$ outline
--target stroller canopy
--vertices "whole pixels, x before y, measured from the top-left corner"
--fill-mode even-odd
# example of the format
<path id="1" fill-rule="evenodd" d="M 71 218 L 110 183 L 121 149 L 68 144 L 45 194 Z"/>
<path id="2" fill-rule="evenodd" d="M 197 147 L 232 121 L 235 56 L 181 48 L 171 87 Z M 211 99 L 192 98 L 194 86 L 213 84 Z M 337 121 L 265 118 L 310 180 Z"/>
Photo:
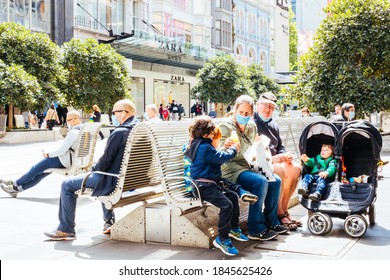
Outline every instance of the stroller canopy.
<path id="1" fill-rule="evenodd" d="M 343 155 L 343 148 L 346 146 L 354 147 L 372 151 L 372 156 L 379 159 L 382 146 L 382 137 L 380 133 L 371 123 L 364 121 L 359 120 L 348 123 L 340 130 L 336 148 L 336 153 L 339 157 Z"/>
<path id="2" fill-rule="evenodd" d="M 303 131 L 300 138 L 299 148 L 301 154 L 306 154 L 310 157 L 316 156 L 320 151 L 323 144 L 330 144 L 336 146 L 338 134 L 339 133 L 336 127 L 332 123 L 325 121 L 319 121 L 308 125 Z"/>
<path id="3" fill-rule="evenodd" d="M 380 153 L 382 145 L 382 138 L 378 130 L 374 126 L 367 122 L 363 121 L 355 121 L 346 124 L 340 131 L 336 148 L 336 155 L 342 159 L 342 163 L 346 170 L 346 178 L 356 177 L 362 175 L 377 176 L 377 164 L 380 159 Z"/>

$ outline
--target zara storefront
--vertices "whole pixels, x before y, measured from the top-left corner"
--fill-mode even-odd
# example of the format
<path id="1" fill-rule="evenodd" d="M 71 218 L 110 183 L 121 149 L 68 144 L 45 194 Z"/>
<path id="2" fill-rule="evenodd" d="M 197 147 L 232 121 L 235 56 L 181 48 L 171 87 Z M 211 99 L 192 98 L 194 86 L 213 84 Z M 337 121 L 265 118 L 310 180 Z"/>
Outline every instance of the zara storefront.
<path id="1" fill-rule="evenodd" d="M 169 49 L 146 46 L 141 47 L 128 41 L 124 42 L 117 41 L 112 44 L 116 51 L 127 58 L 130 77 L 130 90 L 134 98 L 138 117 L 142 116 L 146 104 L 154 103 L 159 107 L 161 103 L 165 107 L 174 101 L 183 106 L 185 110 L 185 117 L 189 116 L 191 106 L 196 102 L 190 98 L 190 90 L 197 82 L 196 74 L 198 69 L 202 68 L 205 61 L 204 59 L 200 59 L 184 52 L 175 52 Z"/>

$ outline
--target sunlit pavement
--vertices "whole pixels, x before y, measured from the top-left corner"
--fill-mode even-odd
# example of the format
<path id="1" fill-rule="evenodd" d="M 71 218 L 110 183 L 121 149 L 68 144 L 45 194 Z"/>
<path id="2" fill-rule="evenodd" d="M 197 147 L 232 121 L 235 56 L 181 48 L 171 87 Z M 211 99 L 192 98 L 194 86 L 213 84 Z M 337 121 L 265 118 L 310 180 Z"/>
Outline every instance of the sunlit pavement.
<path id="1" fill-rule="evenodd" d="M 379 181 L 378 196 L 376 203 L 377 217 L 377 224 L 370 227 L 362 238 L 355 239 L 348 236 L 343 229 L 343 219 L 333 219 L 333 230 L 325 236 L 313 236 L 306 227 L 307 211 L 298 205 L 292 208 L 290 212 L 304 222 L 304 226 L 296 232 L 279 236 L 276 241 L 260 242 L 233 242 L 241 253 L 235 257 L 228 257 L 222 254 L 219 249 L 203 249 L 173 246 L 162 244 L 145 244 L 110 240 L 109 236 L 101 233 L 103 225 L 101 206 L 99 202 L 79 198 L 76 217 L 77 240 L 62 242 L 46 241 L 43 232 L 55 229 L 58 224 L 58 200 L 60 189 L 60 185 L 64 177 L 54 174 L 47 177 L 37 186 L 20 194 L 15 199 L 0 190 L 0 219 L 1 223 L 0 238 L 0 259 L 5 260 L 193 260 L 245 259 L 252 260 L 258 259 L 269 260 L 336 260 L 340 259 L 353 260 L 363 260 L 367 259 L 390 260 L 390 220 L 387 212 L 390 199 L 390 189 L 387 185 L 390 181 L 390 165 L 384 167 L 383 174 L 385 178 Z M 58 141 L 41 143 L 14 145 L 0 145 L 0 179 L 15 179 L 27 170 L 33 164 L 41 159 L 41 150 L 51 151 L 62 142 Z M 102 154 L 106 140 L 97 142 L 96 159 Z M 133 206 L 115 210 L 118 219 L 130 211 Z M 390 160 L 390 153 L 382 153 L 382 159 Z"/>

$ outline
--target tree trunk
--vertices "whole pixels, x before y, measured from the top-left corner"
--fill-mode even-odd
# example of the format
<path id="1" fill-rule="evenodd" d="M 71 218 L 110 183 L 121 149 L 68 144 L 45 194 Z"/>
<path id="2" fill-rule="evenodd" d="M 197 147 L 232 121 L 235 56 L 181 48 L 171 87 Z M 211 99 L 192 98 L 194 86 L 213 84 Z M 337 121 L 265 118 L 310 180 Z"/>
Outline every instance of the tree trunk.
<path id="1" fill-rule="evenodd" d="M 13 103 L 10 103 L 8 107 L 8 127 L 9 129 L 13 129 L 13 116 L 14 118 L 13 110 L 14 108 Z"/>

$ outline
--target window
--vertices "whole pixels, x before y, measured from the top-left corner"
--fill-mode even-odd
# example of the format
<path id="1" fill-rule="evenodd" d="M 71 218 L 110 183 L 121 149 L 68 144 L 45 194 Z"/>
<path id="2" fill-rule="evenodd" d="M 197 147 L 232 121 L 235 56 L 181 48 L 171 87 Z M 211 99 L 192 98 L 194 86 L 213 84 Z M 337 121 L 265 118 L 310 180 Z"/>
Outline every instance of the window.
<path id="1" fill-rule="evenodd" d="M 231 23 L 223 21 L 217 20 L 215 24 L 215 44 L 218 46 L 226 47 L 227 48 L 231 48 L 231 43 L 232 39 L 231 37 L 232 32 Z"/>

